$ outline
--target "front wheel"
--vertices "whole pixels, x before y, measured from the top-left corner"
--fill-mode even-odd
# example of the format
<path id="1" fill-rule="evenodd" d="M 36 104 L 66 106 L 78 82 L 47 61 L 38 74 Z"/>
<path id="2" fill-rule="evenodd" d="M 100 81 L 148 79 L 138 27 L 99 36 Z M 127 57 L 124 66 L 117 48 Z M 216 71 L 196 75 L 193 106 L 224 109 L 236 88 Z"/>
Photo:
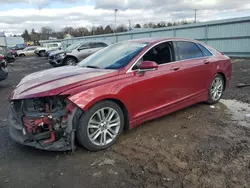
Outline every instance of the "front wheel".
<path id="1" fill-rule="evenodd" d="M 76 59 L 71 57 L 67 57 L 65 60 L 65 64 L 68 65 L 76 66 L 75 65 L 77 64 L 77 60 Z"/>
<path id="2" fill-rule="evenodd" d="M 116 141 L 119 135 L 122 133 L 124 125 L 124 115 L 120 107 L 115 103 L 111 101 L 103 101 L 96 104 L 87 111 L 81 116 L 76 134 L 77 139 L 80 145 L 84 146 L 87 149 L 93 151 L 97 151 L 105 149 L 113 145 Z"/>
<path id="3" fill-rule="evenodd" d="M 211 104 L 215 104 L 216 103 L 221 99 L 224 89 L 224 83 L 225 85 L 222 75 L 218 74 L 213 78 L 213 79 L 210 86 L 208 95 L 208 99 L 207 103 Z"/>

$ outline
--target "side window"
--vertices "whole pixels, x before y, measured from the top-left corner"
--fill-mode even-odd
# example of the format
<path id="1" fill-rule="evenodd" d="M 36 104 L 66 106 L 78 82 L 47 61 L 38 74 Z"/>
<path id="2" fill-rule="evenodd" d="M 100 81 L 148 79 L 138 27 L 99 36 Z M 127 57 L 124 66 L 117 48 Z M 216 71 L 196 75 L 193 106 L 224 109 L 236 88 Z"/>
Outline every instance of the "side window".
<path id="1" fill-rule="evenodd" d="M 206 48 L 202 45 L 198 43 L 197 44 L 202 51 L 205 57 L 206 56 L 212 56 L 212 53 Z"/>
<path id="2" fill-rule="evenodd" d="M 90 48 L 100 48 L 108 46 L 107 44 L 101 42 L 97 42 L 95 43 L 90 43 Z"/>
<path id="3" fill-rule="evenodd" d="M 58 44 L 52 44 L 52 47 L 58 47 Z"/>
<path id="4" fill-rule="evenodd" d="M 82 44 L 79 48 L 80 50 L 81 48 L 81 50 L 90 48 L 90 47 L 89 43 L 86 43 Z"/>
<path id="5" fill-rule="evenodd" d="M 36 49 L 34 48 L 28 48 L 27 51 L 34 51 Z"/>
<path id="6" fill-rule="evenodd" d="M 143 61 L 155 61 L 158 65 L 168 63 L 173 61 L 173 55 L 172 44 L 169 42 L 164 42 L 166 43 L 162 43 L 158 45 L 157 45 L 148 51 L 143 57 Z"/>
<path id="7" fill-rule="evenodd" d="M 172 44 L 171 42 L 164 42 L 166 43 L 162 43 L 158 45 L 157 45 L 149 50 L 136 64 L 132 69 L 133 70 L 139 69 L 138 68 L 138 66 L 141 62 L 146 61 L 153 61 L 157 63 L 159 65 L 168 63 L 174 61 L 174 57 Z"/>
<path id="8" fill-rule="evenodd" d="M 104 43 L 99 43 L 100 47 L 107 47 L 108 45 Z"/>
<path id="9" fill-rule="evenodd" d="M 90 43 L 90 48 L 96 48 L 101 47 L 98 45 L 99 43 L 92 42 L 94 43 Z"/>
<path id="10" fill-rule="evenodd" d="M 179 54 L 179 58 L 180 60 L 184 60 L 196 58 L 203 57 L 203 53 L 202 52 L 195 43 L 191 42 L 183 41 L 179 41 L 177 42 L 176 42 Z"/>

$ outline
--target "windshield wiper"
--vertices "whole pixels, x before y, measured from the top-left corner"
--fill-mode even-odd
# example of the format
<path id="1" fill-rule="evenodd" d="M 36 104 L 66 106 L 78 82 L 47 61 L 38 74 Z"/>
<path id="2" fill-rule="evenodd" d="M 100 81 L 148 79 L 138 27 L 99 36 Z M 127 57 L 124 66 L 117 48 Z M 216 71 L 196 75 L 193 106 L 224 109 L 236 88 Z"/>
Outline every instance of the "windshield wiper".
<path id="1" fill-rule="evenodd" d="M 89 65 L 84 67 L 89 68 L 99 69 L 101 68 L 97 66 L 93 66 Z"/>

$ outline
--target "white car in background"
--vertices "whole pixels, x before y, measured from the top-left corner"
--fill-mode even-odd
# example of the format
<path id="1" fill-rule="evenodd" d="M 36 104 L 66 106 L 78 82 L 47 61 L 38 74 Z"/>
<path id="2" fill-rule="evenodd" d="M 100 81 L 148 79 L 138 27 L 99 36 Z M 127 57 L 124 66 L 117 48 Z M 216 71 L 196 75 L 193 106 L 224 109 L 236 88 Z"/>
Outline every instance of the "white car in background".
<path id="1" fill-rule="evenodd" d="M 42 57 L 46 56 L 46 52 L 50 50 L 60 49 L 60 48 L 62 45 L 62 43 L 44 43 L 46 44 L 41 44 L 43 45 L 39 47 L 35 50 L 35 54 L 36 54 L 41 57 Z"/>
<path id="2" fill-rule="evenodd" d="M 17 52 L 18 56 L 22 57 L 26 56 L 30 56 L 34 55 L 35 50 L 40 46 L 28 46 L 30 47 L 26 47 L 26 48 L 22 50 L 18 50 Z"/>

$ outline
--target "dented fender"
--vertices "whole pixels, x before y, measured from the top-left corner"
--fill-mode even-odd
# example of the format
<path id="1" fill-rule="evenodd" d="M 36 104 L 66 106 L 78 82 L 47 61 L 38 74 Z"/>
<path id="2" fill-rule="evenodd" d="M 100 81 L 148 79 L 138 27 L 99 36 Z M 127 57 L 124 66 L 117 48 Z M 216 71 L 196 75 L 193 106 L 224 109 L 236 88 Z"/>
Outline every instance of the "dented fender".
<path id="1" fill-rule="evenodd" d="M 92 106 L 99 101 L 107 99 L 115 99 L 120 101 L 119 97 L 117 95 L 111 94 L 102 94 L 102 92 L 96 92 L 93 90 L 88 90 L 69 97 L 68 100 L 69 100 L 75 104 L 84 111 L 86 111 Z"/>

